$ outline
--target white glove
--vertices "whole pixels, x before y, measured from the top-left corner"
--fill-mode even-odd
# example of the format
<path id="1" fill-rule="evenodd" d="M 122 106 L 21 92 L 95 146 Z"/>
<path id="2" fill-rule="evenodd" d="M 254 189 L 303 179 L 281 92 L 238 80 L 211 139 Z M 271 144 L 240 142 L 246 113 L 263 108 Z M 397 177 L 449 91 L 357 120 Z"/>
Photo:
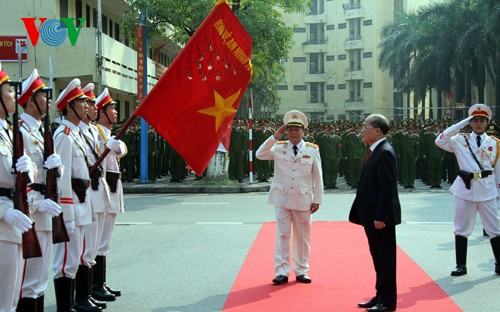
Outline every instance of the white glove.
<path id="1" fill-rule="evenodd" d="M 18 228 L 23 234 L 32 228 L 33 221 L 20 211 L 16 209 L 11 208 L 9 209 L 8 209 L 3 218 L 5 222 Z"/>
<path id="2" fill-rule="evenodd" d="M 38 209 L 39 212 L 48 214 L 52 217 L 58 216 L 61 212 L 61 207 L 55 202 L 50 199 L 45 199 L 40 202 Z"/>
<path id="3" fill-rule="evenodd" d="M 25 173 L 29 173 L 31 172 L 33 168 L 33 164 L 30 157 L 26 155 L 24 155 L 18 159 L 16 163 L 16 171 L 19 172 Z"/>
<path id="4" fill-rule="evenodd" d="M 466 118 L 456 124 L 455 126 L 457 129 L 461 129 L 468 125 L 470 121 L 473 117 L 474 116 L 470 116 Z"/>
<path id="5" fill-rule="evenodd" d="M 53 153 L 55 154 L 50 155 L 44 163 L 44 168 L 51 169 L 59 168 L 62 167 L 61 158 L 59 154 Z"/>
<path id="6" fill-rule="evenodd" d="M 121 146 L 121 141 L 119 140 L 114 139 L 114 137 L 111 137 L 108 141 L 106 145 L 106 147 L 113 151 L 114 152 L 118 154 L 120 152 Z"/>
<path id="7" fill-rule="evenodd" d="M 75 231 L 76 227 L 75 222 L 74 220 L 70 221 L 65 221 L 65 225 L 68 233 L 68 235 L 72 235 Z"/>

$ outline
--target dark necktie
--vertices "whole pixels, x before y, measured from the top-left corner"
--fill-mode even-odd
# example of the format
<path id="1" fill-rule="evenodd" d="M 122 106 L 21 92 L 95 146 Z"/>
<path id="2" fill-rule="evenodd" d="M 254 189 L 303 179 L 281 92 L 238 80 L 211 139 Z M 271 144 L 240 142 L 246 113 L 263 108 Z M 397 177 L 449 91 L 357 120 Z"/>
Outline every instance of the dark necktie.
<path id="1" fill-rule="evenodd" d="M 370 156 L 372 151 L 370 150 L 372 149 L 368 149 L 367 153 L 365 157 L 365 163 L 369 158 Z"/>
<path id="2" fill-rule="evenodd" d="M 298 148 L 295 144 L 293 147 L 294 155 L 296 156 L 298 152 Z"/>
<path id="3" fill-rule="evenodd" d="M 476 137 L 478 149 L 480 147 L 481 143 L 481 137 L 479 136 Z"/>

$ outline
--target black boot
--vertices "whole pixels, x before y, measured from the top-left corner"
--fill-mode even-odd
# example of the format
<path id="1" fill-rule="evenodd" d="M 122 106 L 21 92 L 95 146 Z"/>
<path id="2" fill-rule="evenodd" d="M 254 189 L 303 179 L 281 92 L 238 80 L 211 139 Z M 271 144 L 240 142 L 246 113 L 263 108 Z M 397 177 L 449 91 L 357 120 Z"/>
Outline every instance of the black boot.
<path id="1" fill-rule="evenodd" d="M 461 276 L 467 274 L 466 262 L 467 252 L 468 239 L 467 238 L 463 236 L 459 235 L 455 236 L 455 241 L 456 263 L 456 268 L 451 272 L 451 276 Z"/>
<path id="2" fill-rule="evenodd" d="M 101 301 L 94 298 L 90 295 L 89 298 L 89 301 L 98 306 L 102 309 L 106 309 L 107 307 L 107 305 L 105 301 Z M 88 287 L 89 294 L 93 293 L 92 292 L 93 278 L 93 267 L 90 267 L 89 269 L 88 280 L 89 278 L 88 282 L 89 288 Z"/>
<path id="3" fill-rule="evenodd" d="M 72 308 L 73 294 L 73 289 L 72 285 L 73 283 L 73 279 L 66 277 L 62 277 L 60 278 L 54 279 L 54 284 L 55 294 L 56 298 L 57 312 L 75 312 Z"/>
<path id="4" fill-rule="evenodd" d="M 35 311 L 39 312 L 43 312 L 44 310 L 44 295 L 41 296 L 36 299 L 37 303 L 36 302 L 37 306 L 37 310 Z"/>
<path id="5" fill-rule="evenodd" d="M 496 274 L 500 274 L 500 236 L 498 236 L 490 240 L 491 245 L 493 250 L 493 252 L 495 259 L 495 272 Z"/>
<path id="6" fill-rule="evenodd" d="M 93 269 L 93 276 L 92 297 L 98 300 L 107 301 L 116 301 L 116 296 L 109 292 L 104 288 L 104 284 L 105 264 L 104 256 L 96 256 L 96 263 Z"/>
<path id="7" fill-rule="evenodd" d="M 113 289 L 109 286 L 106 283 L 106 256 L 102 256 L 103 265 L 103 269 L 104 275 L 103 274 L 104 280 L 104 287 L 107 291 L 111 293 L 117 297 L 121 296 L 121 290 L 117 289 Z"/>
<path id="8" fill-rule="evenodd" d="M 75 298 L 74 309 L 79 312 L 95 312 L 102 311 L 101 307 L 98 307 L 89 301 L 88 268 L 88 266 L 80 265 L 77 272 L 76 279 L 76 294 Z"/>
<path id="9" fill-rule="evenodd" d="M 32 298 L 20 298 L 17 305 L 16 312 L 37 312 L 37 310 L 36 299 Z"/>

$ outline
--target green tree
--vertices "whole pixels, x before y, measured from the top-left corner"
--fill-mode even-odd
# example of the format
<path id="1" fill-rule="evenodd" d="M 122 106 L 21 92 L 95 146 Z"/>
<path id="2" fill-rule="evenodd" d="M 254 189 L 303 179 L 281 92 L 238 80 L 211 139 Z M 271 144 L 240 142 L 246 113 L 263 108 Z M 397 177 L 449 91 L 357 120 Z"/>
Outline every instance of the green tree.
<path id="1" fill-rule="evenodd" d="M 268 112 L 274 112 L 278 110 L 279 101 L 277 86 L 282 81 L 285 71 L 284 62 L 291 48 L 293 32 L 291 27 L 285 25 L 282 18 L 282 13 L 299 12 L 304 12 L 308 9 L 310 0 L 268 0 L 264 1 L 240 0 L 240 9 L 235 12 L 239 19 L 253 39 L 253 53 L 252 57 L 253 71 L 252 81 L 255 117 L 261 116 L 263 108 Z M 135 38 L 135 29 L 142 12 L 147 14 L 148 39 L 152 42 L 164 40 L 167 35 L 170 40 L 182 46 L 187 42 L 210 11 L 216 2 L 215 0 L 180 1 L 176 0 L 130 0 L 131 11 L 123 16 L 122 23 L 126 33 L 133 42 Z"/>

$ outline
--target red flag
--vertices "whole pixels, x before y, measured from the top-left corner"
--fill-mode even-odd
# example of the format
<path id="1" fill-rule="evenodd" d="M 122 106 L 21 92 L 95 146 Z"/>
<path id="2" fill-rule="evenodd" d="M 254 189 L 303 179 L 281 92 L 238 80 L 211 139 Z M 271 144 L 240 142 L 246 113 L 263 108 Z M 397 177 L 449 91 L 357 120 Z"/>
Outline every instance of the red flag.
<path id="1" fill-rule="evenodd" d="M 252 51 L 252 39 L 231 10 L 226 0 L 218 0 L 213 9 L 171 65 L 134 113 L 145 119 L 186 161 L 191 168 L 199 175 L 203 173 L 226 132 L 231 130 L 232 121 L 236 113 L 241 99 L 251 79 L 252 67 L 250 60 Z"/>

